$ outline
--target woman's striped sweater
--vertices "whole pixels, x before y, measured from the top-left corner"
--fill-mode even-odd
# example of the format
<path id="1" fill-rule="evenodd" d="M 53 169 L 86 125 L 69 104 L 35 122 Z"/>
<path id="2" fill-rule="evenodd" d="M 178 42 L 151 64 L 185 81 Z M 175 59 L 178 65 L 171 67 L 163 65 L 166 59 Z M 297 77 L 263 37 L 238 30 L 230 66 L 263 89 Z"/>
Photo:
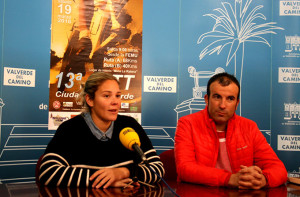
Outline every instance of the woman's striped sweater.
<path id="1" fill-rule="evenodd" d="M 152 144 L 150 140 L 143 129 L 137 121 L 131 117 L 118 115 L 118 117 L 114 124 L 114 128 L 112 138 L 107 141 L 100 141 L 94 136 L 82 116 L 79 115 L 61 124 L 46 149 L 40 167 L 38 178 L 40 184 L 51 186 L 84 187 L 89 187 L 93 184 L 88 178 L 96 171 L 103 168 L 108 168 L 125 167 L 129 169 L 130 173 L 130 177 L 137 177 L 141 182 L 152 183 L 160 181 L 157 175 L 164 176 L 164 170 L 163 165 Z M 119 139 L 119 132 L 126 127 L 131 127 L 138 133 L 141 143 L 141 147 L 150 165 L 146 166 L 136 153 L 125 148 L 121 143 Z M 155 174 L 152 170 L 156 172 Z"/>

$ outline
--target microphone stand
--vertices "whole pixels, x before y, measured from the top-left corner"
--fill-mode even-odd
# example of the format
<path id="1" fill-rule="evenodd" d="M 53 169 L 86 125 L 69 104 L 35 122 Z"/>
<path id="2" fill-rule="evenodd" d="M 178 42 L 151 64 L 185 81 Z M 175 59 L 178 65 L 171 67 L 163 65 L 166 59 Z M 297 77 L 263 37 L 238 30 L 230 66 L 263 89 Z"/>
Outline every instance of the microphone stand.
<path id="1" fill-rule="evenodd" d="M 140 181 L 139 181 L 137 177 L 133 177 L 132 180 L 132 181 L 122 188 L 122 190 L 126 189 L 128 186 L 136 182 L 137 182 L 144 185 L 154 188 L 155 188 L 157 187 L 150 184 Z"/>
<path id="2" fill-rule="evenodd" d="M 151 167 L 148 162 L 148 160 L 144 160 L 143 163 L 145 163 L 146 166 L 161 179 L 165 184 L 168 188 L 175 196 L 180 197 L 167 183 L 164 179 L 155 172 Z M 127 187 L 135 182 L 137 182 L 153 188 L 157 188 L 157 187 L 141 181 L 139 181 L 136 175 L 136 170 L 135 171 L 134 170 L 135 175 L 132 179 L 132 181 L 122 188 L 122 191 Z M 136 169 L 136 166 L 135 168 Z"/>
<path id="3" fill-rule="evenodd" d="M 180 197 L 167 183 L 164 179 L 157 174 L 150 166 L 149 164 L 145 164 L 151 169 L 151 171 L 157 175 L 165 184 L 168 188 L 175 196 Z"/>
<path id="4" fill-rule="evenodd" d="M 136 168 L 137 164 L 135 162 L 134 173 L 134 177 L 131 179 L 133 180 L 121 189 L 123 190 L 128 187 L 128 186 L 133 184 L 133 183 L 137 182 L 143 185 L 150 186 L 148 187 L 156 188 L 156 186 L 143 182 L 139 180 L 138 179 L 136 174 L 138 173 L 136 172 L 137 166 Z M 145 163 L 148 168 L 149 166 L 149 164 L 148 163 L 144 161 L 144 163 Z"/>

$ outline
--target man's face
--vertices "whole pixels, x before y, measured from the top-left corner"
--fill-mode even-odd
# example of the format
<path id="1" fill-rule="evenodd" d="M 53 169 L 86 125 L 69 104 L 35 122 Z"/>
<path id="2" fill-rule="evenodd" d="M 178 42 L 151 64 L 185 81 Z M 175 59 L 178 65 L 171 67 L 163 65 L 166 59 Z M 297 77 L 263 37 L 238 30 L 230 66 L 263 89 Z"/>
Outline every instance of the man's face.
<path id="1" fill-rule="evenodd" d="M 237 85 L 231 82 L 228 86 L 224 86 L 220 85 L 218 81 L 216 81 L 210 84 L 210 96 L 206 95 L 205 96 L 205 101 L 208 107 L 208 111 L 210 118 L 212 118 L 216 124 L 217 130 L 224 131 L 225 131 L 227 124 L 228 121 L 234 114 L 239 102 L 238 97 L 237 99 L 239 90 Z"/>

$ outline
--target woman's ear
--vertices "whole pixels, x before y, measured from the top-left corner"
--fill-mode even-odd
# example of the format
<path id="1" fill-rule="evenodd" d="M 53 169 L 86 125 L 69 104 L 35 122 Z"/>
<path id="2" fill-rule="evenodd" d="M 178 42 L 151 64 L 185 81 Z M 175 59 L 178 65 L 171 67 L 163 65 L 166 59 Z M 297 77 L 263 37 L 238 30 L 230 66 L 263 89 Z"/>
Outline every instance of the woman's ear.
<path id="1" fill-rule="evenodd" d="M 91 98 L 87 93 L 85 96 L 86 104 L 87 102 L 88 106 L 93 107 L 94 103 L 92 98 L 91 100 Z"/>

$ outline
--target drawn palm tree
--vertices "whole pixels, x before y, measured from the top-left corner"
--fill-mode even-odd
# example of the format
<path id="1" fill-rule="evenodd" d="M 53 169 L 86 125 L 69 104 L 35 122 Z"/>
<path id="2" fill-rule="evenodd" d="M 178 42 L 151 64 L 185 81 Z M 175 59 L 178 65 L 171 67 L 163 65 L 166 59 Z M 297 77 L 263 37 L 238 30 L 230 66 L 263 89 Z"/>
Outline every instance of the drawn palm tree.
<path id="1" fill-rule="evenodd" d="M 210 16 L 216 21 L 213 27 L 212 31 L 202 34 L 198 39 L 197 44 L 200 44 L 206 38 L 210 38 L 214 40 L 201 51 L 199 56 L 200 60 L 204 58 L 207 54 L 210 55 L 216 52 L 218 56 L 223 48 L 227 45 L 231 46 L 226 61 L 226 67 L 234 58 L 234 74 L 239 80 L 242 87 L 242 78 L 243 68 L 244 52 L 245 42 L 255 42 L 267 44 L 270 48 L 269 42 L 264 38 L 260 35 L 269 34 L 276 34 L 275 30 L 283 30 L 283 28 L 275 26 L 276 22 L 272 22 L 257 24 L 255 22 L 258 18 L 266 21 L 266 17 L 261 13 L 257 12 L 264 7 L 261 5 L 255 6 L 252 10 L 248 10 L 252 0 L 246 0 L 246 2 L 242 0 L 234 0 L 234 6 L 227 2 L 222 2 L 223 8 L 214 9 L 214 11 L 217 11 L 217 14 L 206 14 L 203 16 Z M 241 70 L 237 70 L 237 59 L 241 58 L 240 69 Z M 240 102 L 240 116 L 241 114 L 241 100 Z M 242 94 L 240 90 L 240 99 Z"/>

